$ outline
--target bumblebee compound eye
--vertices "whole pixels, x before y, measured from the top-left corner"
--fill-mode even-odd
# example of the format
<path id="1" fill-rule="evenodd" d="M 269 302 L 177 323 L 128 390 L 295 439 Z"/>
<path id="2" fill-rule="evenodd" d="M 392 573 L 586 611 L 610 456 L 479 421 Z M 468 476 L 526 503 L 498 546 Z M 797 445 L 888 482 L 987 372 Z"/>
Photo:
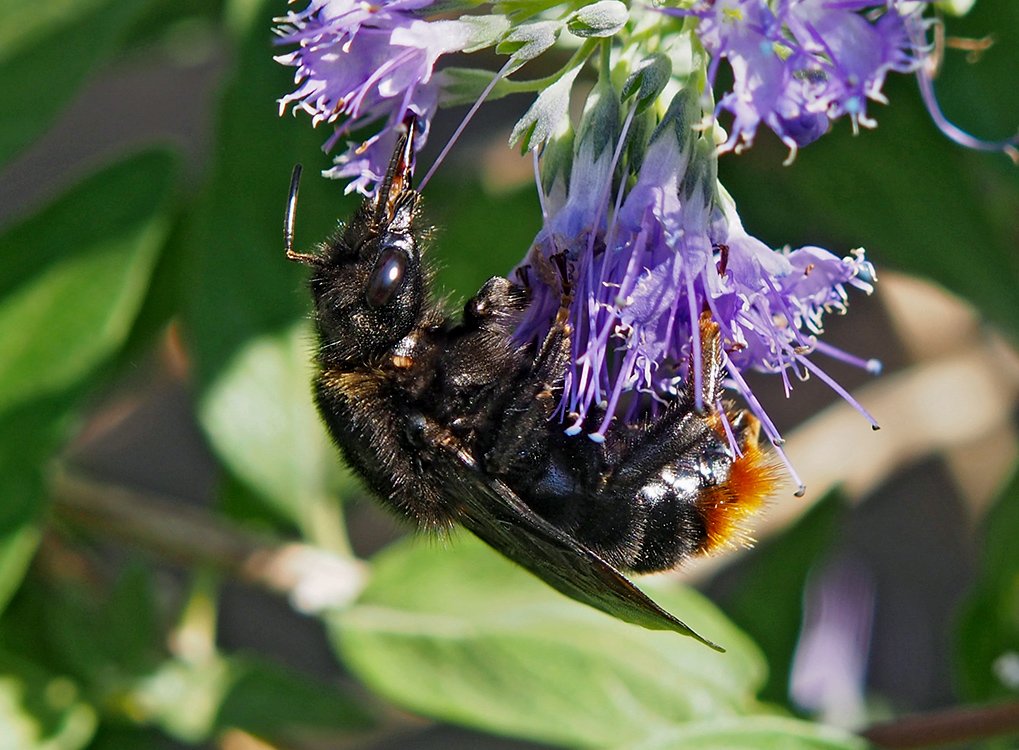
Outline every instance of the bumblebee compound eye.
<path id="1" fill-rule="evenodd" d="M 379 308 L 387 305 L 403 284 L 408 263 L 407 253 L 401 248 L 394 246 L 389 246 L 382 250 L 369 277 L 365 293 L 366 302 L 370 307 Z"/>

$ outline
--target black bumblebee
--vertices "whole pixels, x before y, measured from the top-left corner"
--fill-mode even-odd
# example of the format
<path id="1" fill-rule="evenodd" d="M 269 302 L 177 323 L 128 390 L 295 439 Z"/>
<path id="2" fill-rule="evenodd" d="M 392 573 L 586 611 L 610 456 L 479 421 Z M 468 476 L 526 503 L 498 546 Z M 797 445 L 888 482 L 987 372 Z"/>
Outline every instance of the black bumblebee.
<path id="1" fill-rule="evenodd" d="M 286 256 L 310 266 L 319 346 L 315 398 L 330 433 L 350 463 L 387 507 L 427 529 L 460 524 L 564 594 L 620 618 L 653 629 L 672 629 L 705 640 L 652 601 L 619 571 L 649 572 L 675 567 L 683 558 L 715 547 L 739 533 L 739 522 L 776 487 L 775 473 L 758 446 L 758 421 L 743 411 L 697 413 L 692 392 L 681 393 L 656 419 L 642 426 L 614 425 L 601 443 L 566 435 L 554 415 L 571 354 L 566 297 L 550 332 L 540 346 L 518 346 L 512 336 L 529 301 L 529 289 L 501 277 L 492 278 L 466 304 L 461 317 L 450 316 L 430 297 L 428 265 L 423 257 L 420 194 L 412 188 L 413 123 L 399 144 L 375 196 L 365 201 L 352 221 L 311 255 L 293 252 L 293 219 L 300 168 L 295 169 L 285 223 Z M 717 327 L 706 315 L 701 322 L 704 405 L 719 404 L 721 348 Z M 740 450 L 733 452 L 722 421 L 727 418 Z"/>

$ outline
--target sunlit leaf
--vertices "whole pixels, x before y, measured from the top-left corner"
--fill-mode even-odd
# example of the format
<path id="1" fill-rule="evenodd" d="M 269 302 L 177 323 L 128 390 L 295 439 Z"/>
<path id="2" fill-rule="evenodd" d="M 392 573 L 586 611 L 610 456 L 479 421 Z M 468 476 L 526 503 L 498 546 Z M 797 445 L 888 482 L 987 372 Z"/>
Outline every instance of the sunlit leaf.
<path id="1" fill-rule="evenodd" d="M 331 504 L 342 479 L 339 454 L 328 438 L 312 400 L 311 383 L 311 357 L 313 338 L 309 325 L 301 323 L 284 332 L 251 339 L 210 386 L 201 404 L 200 419 L 218 453 L 234 474 L 256 489 L 282 517 L 294 521 L 299 528 L 312 529 L 317 507 Z"/>
<path id="2" fill-rule="evenodd" d="M 328 622 L 345 663 L 381 695 L 412 711 L 485 730 L 576 746 L 605 746 L 632 742 L 679 722 L 745 713 L 756 706 L 754 696 L 765 675 L 760 653 L 712 605 L 690 590 L 674 588 L 655 589 L 656 601 L 729 650 L 721 655 L 690 639 L 631 626 L 561 596 L 469 537 L 457 538 L 451 550 L 434 543 L 400 543 L 378 557 L 373 580 L 357 605 L 332 617 Z"/>
<path id="3" fill-rule="evenodd" d="M 132 157 L 91 176 L 53 204 L 0 237 L 0 387 L 0 413 L 19 403 L 60 391 L 82 380 L 125 341 L 148 286 L 149 278 L 169 229 L 168 200 L 174 172 L 174 160 L 167 152 L 151 151 Z"/>
<path id="4" fill-rule="evenodd" d="M 686 750 L 691 747 L 700 750 L 862 750 L 868 746 L 866 742 L 845 732 L 821 725 L 782 717 L 760 715 L 692 723 L 666 731 L 644 742 L 634 745 L 625 745 L 626 750 Z"/>

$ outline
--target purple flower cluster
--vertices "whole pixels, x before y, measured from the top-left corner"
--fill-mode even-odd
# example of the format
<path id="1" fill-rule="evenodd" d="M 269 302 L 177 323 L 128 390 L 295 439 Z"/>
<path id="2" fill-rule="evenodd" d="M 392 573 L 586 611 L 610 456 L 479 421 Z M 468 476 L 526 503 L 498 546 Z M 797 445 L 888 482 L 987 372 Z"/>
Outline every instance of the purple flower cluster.
<path id="1" fill-rule="evenodd" d="M 405 117 L 414 116 L 418 124 L 417 148 L 424 144 L 430 122 L 438 104 L 438 94 L 432 73 L 439 56 L 469 47 L 475 28 L 463 20 L 425 21 L 416 14 L 429 6 L 433 0 L 380 0 L 370 3 L 353 0 L 313 0 L 307 9 L 277 19 L 279 44 L 298 45 L 295 51 L 275 58 L 281 63 L 297 68 L 295 76 L 296 90 L 279 100 L 281 113 L 289 106 L 309 113 L 314 126 L 324 122 L 337 124 L 335 131 L 323 147 L 328 152 L 341 138 L 380 119 L 385 123 L 371 137 L 360 143 L 350 143 L 327 176 L 352 179 L 347 189 L 369 194 L 382 178 Z"/>
<path id="2" fill-rule="evenodd" d="M 636 420 L 655 410 L 657 401 L 701 377 L 699 319 L 706 311 L 721 329 L 726 369 L 732 383 L 761 421 L 768 438 L 779 445 L 780 435 L 746 384 L 741 372 L 751 368 L 780 374 L 789 388 L 789 374 L 819 376 L 852 402 L 852 398 L 809 359 L 815 350 L 854 360 L 817 341 L 825 312 L 845 310 L 847 284 L 871 292 L 874 274 L 861 249 L 842 259 L 819 247 L 775 251 L 744 231 L 731 199 L 716 182 L 714 144 L 690 126 L 702 117 L 696 95 L 679 94 L 651 140 L 631 188 L 618 191 L 612 207 L 610 195 L 626 127 L 616 147 L 595 148 L 594 139 L 580 137 L 566 191 L 554 188 L 546 199 L 546 223 L 516 275 L 532 289 L 532 303 L 517 335 L 525 341 L 538 341 L 546 334 L 563 297 L 570 298 L 574 353 L 559 411 L 571 434 L 586 431 L 591 439 L 601 440 L 613 419 Z"/>
<path id="3" fill-rule="evenodd" d="M 750 146 L 761 123 L 772 129 L 791 150 L 809 144 L 825 133 L 831 121 L 848 114 L 855 127 L 876 125 L 867 115 L 867 100 L 885 102 L 881 91 L 887 72 L 915 72 L 926 58 L 923 12 L 924 3 L 893 0 L 780 0 L 770 3 L 765 0 L 701 0 L 689 11 L 670 11 L 699 17 L 698 36 L 711 57 L 708 83 L 713 87 L 721 60 L 728 60 L 733 76 L 732 90 L 719 97 L 717 110 L 732 114 L 729 138 L 721 148 L 726 151 Z"/>

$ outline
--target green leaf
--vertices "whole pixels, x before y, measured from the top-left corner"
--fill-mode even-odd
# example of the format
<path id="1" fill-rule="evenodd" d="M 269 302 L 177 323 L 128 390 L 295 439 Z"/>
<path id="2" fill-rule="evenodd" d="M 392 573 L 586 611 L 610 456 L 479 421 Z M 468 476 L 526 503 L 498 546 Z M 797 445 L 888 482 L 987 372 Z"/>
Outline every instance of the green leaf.
<path id="1" fill-rule="evenodd" d="M 0 98 L 3 103 L 4 115 L 0 120 L 0 164 L 4 163 L 45 129 L 75 93 L 90 72 L 114 52 L 121 37 L 147 6 L 146 0 L 92 0 L 85 2 L 13 3 L 0 11 Z M 29 19 L 17 12 L 26 8 L 39 17 Z"/>
<path id="2" fill-rule="evenodd" d="M 293 88 L 292 70 L 272 61 L 269 44 L 273 13 L 280 9 L 266 2 L 243 7 L 254 17 L 244 19 L 245 36 L 238 41 L 237 64 L 228 79 L 220 105 L 210 181 L 198 198 L 186 238 L 189 253 L 186 322 L 203 394 L 252 337 L 287 330 L 297 320 L 307 316 L 311 300 L 305 288 L 307 269 L 284 258 L 282 223 L 293 164 L 304 161 L 307 166 L 297 209 L 296 242 L 302 248 L 324 239 L 335 227 L 337 218 L 349 216 L 356 204 L 355 198 L 343 200 L 343 185 L 314 176 L 315 170 L 329 168 L 331 161 L 322 155 L 320 147 L 327 134 L 313 130 L 305 119 L 278 116 L 276 100 Z"/>
<path id="3" fill-rule="evenodd" d="M 643 112 L 655 102 L 670 80 L 672 71 L 672 61 L 668 56 L 656 53 L 641 60 L 626 80 L 621 91 L 623 101 L 636 94 L 637 96 L 637 114 Z"/>
<path id="4" fill-rule="evenodd" d="M 36 521 L 44 503 L 43 474 L 48 458 L 59 445 L 72 409 L 101 365 L 123 347 L 148 289 L 150 278 L 168 231 L 170 190 L 175 166 L 173 158 L 163 151 L 153 151 L 134 156 L 91 176 L 49 206 L 0 237 L 0 362 L 0 475 L 5 479 L 0 507 L 0 610 L 6 604 L 25 572 L 37 539 Z"/>
<path id="5" fill-rule="evenodd" d="M 466 104 L 472 104 L 477 100 L 492 81 L 496 74 L 490 71 L 479 69 L 450 66 L 436 72 L 434 79 L 440 90 L 439 96 L 440 106 L 444 108 L 449 108 Z M 495 98 L 494 91 L 489 94 L 488 102 Z"/>
<path id="6" fill-rule="evenodd" d="M 34 524 L 25 523 L 0 532 L 0 611 L 1 613 L 20 583 L 34 554 L 40 538 L 40 532 Z"/>
<path id="7" fill-rule="evenodd" d="M 209 739 L 216 727 L 216 716 L 233 678 L 230 661 L 214 656 L 197 662 L 174 659 L 167 660 L 156 670 L 136 682 L 131 691 L 123 700 L 130 715 L 138 721 L 154 724 L 173 737 L 186 743 L 199 743 Z"/>
<path id="8" fill-rule="evenodd" d="M 346 732 L 364 730 L 373 726 L 374 722 L 362 706 L 337 686 L 310 678 L 295 671 L 284 669 L 266 661 L 250 658 L 241 658 L 234 661 L 234 680 L 219 710 L 216 722 L 221 728 L 236 727 L 261 736 L 282 738 L 298 730 L 303 732 L 329 730 Z"/>
<path id="9" fill-rule="evenodd" d="M 174 173 L 174 159 L 164 151 L 151 151 L 129 158 L 88 178 L 56 202 L 0 237 L 0 363 L 0 413 L 29 400 L 59 392 L 83 380 L 124 342 L 148 288 L 149 278 L 169 230 L 168 201 Z"/>
<path id="10" fill-rule="evenodd" d="M 970 701 L 1019 696 L 1019 617 L 1019 558 L 1016 554 L 1015 540 L 1019 537 L 1019 473 L 1016 473 L 985 521 L 983 556 L 981 571 L 960 617 L 956 648 L 957 671 L 962 692 Z"/>
<path id="11" fill-rule="evenodd" d="M 152 582 L 147 570 L 139 566 L 131 566 L 123 573 L 108 596 L 97 598 L 94 590 L 70 583 L 45 588 L 45 624 L 49 650 L 59 659 L 59 667 L 75 675 L 83 685 L 94 687 L 98 692 L 97 698 L 103 698 L 114 682 L 125 683 L 156 668 L 163 659 Z"/>
<path id="12" fill-rule="evenodd" d="M 720 604 L 724 610 L 762 649 L 769 659 L 769 678 L 762 694 L 763 698 L 778 703 L 787 703 L 790 669 L 802 622 L 804 588 L 808 575 L 827 552 L 844 512 L 843 496 L 837 491 L 828 494 L 786 532 L 756 549 L 732 572 L 739 582 Z"/>
<path id="13" fill-rule="evenodd" d="M 88 745 L 89 750 L 173 750 L 173 747 L 163 734 L 152 728 L 143 728 L 117 725 L 112 722 L 105 722 L 99 727 L 94 739 Z"/>
<path id="14" fill-rule="evenodd" d="M 96 728 L 96 716 L 93 708 L 81 700 L 77 686 L 67 678 L 51 674 L 30 662 L 12 654 L 0 651 L 0 746 L 6 750 L 75 750 L 87 746 Z"/>
<path id="15" fill-rule="evenodd" d="M 565 598 L 471 538 L 458 538 L 453 549 L 441 549 L 435 544 L 400 543 L 378 556 L 372 582 L 357 605 L 327 620 L 344 662 L 381 695 L 412 711 L 485 730 L 574 746 L 603 746 L 635 742 L 676 723 L 741 714 L 756 707 L 754 696 L 764 677 L 764 667 L 758 650 L 705 600 L 692 591 L 672 587 L 653 592 L 656 600 L 707 636 L 729 649 L 721 655 L 690 639 L 631 626 Z"/>
<path id="16" fill-rule="evenodd" d="M 972 8 L 977 0 L 938 0 L 937 7 L 944 12 L 952 15 L 961 16 L 967 14 Z"/>
<path id="17" fill-rule="evenodd" d="M 834 728 L 783 717 L 761 715 L 692 723 L 670 730 L 637 745 L 626 745 L 626 750 L 686 750 L 693 748 L 705 750 L 863 750 L 869 745 L 859 738 Z"/>
<path id="18" fill-rule="evenodd" d="M 510 23 L 504 15 L 464 15 L 455 22 L 462 26 L 467 33 L 464 51 L 468 53 L 480 50 L 493 45 L 510 29 Z"/>
<path id="19" fill-rule="evenodd" d="M 338 687 L 321 683 L 254 658 L 214 656 L 201 661 L 170 660 L 139 682 L 129 699 L 133 716 L 156 724 L 173 737 L 188 743 L 200 743 L 228 728 L 239 728 L 253 733 L 275 737 L 301 732 L 326 730 L 359 731 L 371 726 L 371 721 L 363 708 Z"/>
<path id="20" fill-rule="evenodd" d="M 84 389 L 74 388 L 51 397 L 32 400 L 8 411 L 0 417 L 0 477 L 4 478 L 0 491 L 0 613 L 4 609 L 17 589 L 28 567 L 38 541 L 40 517 L 47 497 L 44 484 L 47 461 L 63 440 L 72 408 L 80 399 Z"/>
<path id="21" fill-rule="evenodd" d="M 330 505 L 347 476 L 341 469 L 339 454 L 329 439 L 313 402 L 311 389 L 312 371 L 310 358 L 314 339 L 310 326 L 303 322 L 277 334 L 269 334 L 249 340 L 206 391 L 201 404 L 200 419 L 213 446 L 234 475 L 256 489 L 275 511 L 309 533 L 313 533 L 320 508 Z"/>
<path id="22" fill-rule="evenodd" d="M 473 295 L 490 277 L 505 274 L 523 258 L 541 225 L 540 209 L 533 183 L 509 192 L 494 193 L 477 179 L 461 179 L 459 175 L 440 171 L 430 184 L 429 194 L 424 201 L 424 214 L 436 227 L 435 238 L 426 250 L 438 268 L 436 289 L 442 292 L 452 291 L 455 297 L 467 298 Z M 476 250 L 483 244 L 484 252 Z"/>
<path id="23" fill-rule="evenodd" d="M 292 71 L 270 59 L 270 20 L 280 7 L 264 3 L 246 8 L 237 62 L 224 93 L 217 124 L 217 147 L 209 184 L 199 198 L 185 238 L 188 254 L 185 320 L 187 341 L 195 359 L 200 420 L 215 451 L 239 479 L 286 517 L 306 526 L 310 497 L 316 502 L 327 494 L 325 486 L 335 475 L 323 462 L 339 463 L 310 408 L 310 372 L 307 365 L 313 354 L 313 339 L 293 326 L 308 315 L 311 299 L 305 287 L 306 268 L 286 260 L 283 249 L 282 220 L 293 164 L 302 161 L 309 165 L 298 203 L 296 233 L 299 248 L 324 239 L 335 227 L 336 219 L 352 212 L 355 203 L 342 201 L 343 185 L 316 177 L 313 172 L 330 165 L 319 149 L 326 134 L 312 129 L 308 120 L 278 117 L 275 101 L 293 87 Z M 231 413 L 229 405 L 239 403 L 251 411 Z M 254 453 L 242 456 L 240 445 Z"/>

